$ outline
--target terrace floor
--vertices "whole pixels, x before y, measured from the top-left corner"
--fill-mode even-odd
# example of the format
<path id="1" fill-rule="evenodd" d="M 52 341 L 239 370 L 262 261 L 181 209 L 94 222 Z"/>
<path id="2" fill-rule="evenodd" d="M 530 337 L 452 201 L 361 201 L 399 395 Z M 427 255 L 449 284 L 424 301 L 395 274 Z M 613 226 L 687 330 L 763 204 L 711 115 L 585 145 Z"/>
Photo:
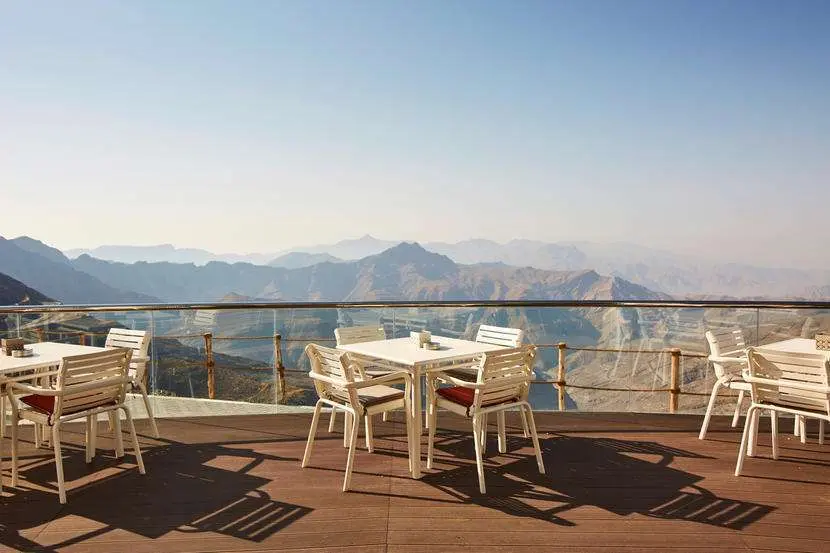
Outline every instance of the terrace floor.
<path id="1" fill-rule="evenodd" d="M 537 413 L 547 474 L 539 476 L 528 440 L 522 438 L 513 419 L 507 454 L 498 454 L 494 438 L 489 441 L 485 470 L 489 495 L 479 496 L 470 434 L 461 418 L 447 414 L 440 417 L 436 468 L 415 482 L 407 476 L 403 424 L 375 422 L 376 453 L 357 450 L 352 492 L 340 493 L 346 457 L 340 433 L 328 434 L 322 423 L 310 469 L 299 468 L 311 416 L 295 414 L 159 419 L 163 440 L 148 438 L 146 421 L 138 422 L 148 474 L 139 475 L 129 454 L 121 463 L 114 460 L 102 421 L 98 456 L 90 468 L 84 463 L 82 425 L 67 426 L 64 465 L 69 486 L 68 505 L 61 506 L 54 491 L 54 466 L 50 450 L 33 449 L 30 428 L 25 427 L 21 487 L 6 489 L 0 501 L 0 550 L 38 551 L 220 552 L 225 551 L 322 551 L 391 552 L 452 551 L 595 552 L 830 551 L 830 445 L 818 447 L 814 434 L 806 446 L 783 434 L 780 460 L 769 459 L 768 435 L 762 435 L 756 458 L 746 460 L 745 477 L 733 477 L 739 433 L 723 418 L 715 420 L 706 442 L 696 438 L 700 417 L 680 415 Z M 3 440 L 3 454 L 7 459 L 9 443 Z M 8 462 L 3 480 L 8 484 Z"/>

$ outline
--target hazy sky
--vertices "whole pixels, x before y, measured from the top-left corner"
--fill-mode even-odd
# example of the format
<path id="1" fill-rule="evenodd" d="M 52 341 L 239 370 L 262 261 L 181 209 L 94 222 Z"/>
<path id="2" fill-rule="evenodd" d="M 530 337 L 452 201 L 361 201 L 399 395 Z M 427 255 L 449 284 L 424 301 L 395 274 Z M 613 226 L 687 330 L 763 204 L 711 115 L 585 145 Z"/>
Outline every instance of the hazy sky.
<path id="1" fill-rule="evenodd" d="M 272 251 L 370 234 L 383 238 L 456 241 L 464 238 L 626 241 L 690 252 L 719 248 L 737 261 L 830 267 L 830 2 L 823 0 L 591 1 L 470 0 L 412 1 L 260 1 L 0 2 L 0 236 L 30 235 L 62 248 L 169 242 L 221 252 Z"/>

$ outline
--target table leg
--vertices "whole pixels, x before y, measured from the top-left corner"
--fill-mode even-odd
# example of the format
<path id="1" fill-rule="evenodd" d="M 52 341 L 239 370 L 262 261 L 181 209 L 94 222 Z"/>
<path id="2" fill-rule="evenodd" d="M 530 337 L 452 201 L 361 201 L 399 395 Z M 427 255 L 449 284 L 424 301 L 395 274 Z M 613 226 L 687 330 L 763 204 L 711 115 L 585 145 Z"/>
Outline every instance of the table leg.
<path id="1" fill-rule="evenodd" d="M 414 473 L 416 478 L 420 477 L 421 461 L 421 437 L 423 430 L 423 425 L 421 399 L 421 373 L 420 369 L 417 365 L 413 370 L 413 400 L 412 405 L 413 413 L 410 415 L 414 418 L 413 433 L 413 454 L 415 461 Z"/>

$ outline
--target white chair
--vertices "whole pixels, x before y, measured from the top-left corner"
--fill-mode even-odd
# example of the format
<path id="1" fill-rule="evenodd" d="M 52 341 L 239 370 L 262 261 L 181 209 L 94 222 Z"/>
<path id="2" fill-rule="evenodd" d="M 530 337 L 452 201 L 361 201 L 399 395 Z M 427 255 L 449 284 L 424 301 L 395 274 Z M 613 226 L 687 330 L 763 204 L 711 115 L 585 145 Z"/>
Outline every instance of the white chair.
<path id="1" fill-rule="evenodd" d="M 147 392 L 145 383 L 149 344 L 149 337 L 145 331 L 119 328 L 111 328 L 106 338 L 105 347 L 111 348 L 116 347 L 126 348 L 132 350 L 132 357 L 129 370 L 129 375 L 131 379 L 131 392 L 140 393 L 143 399 L 144 404 L 155 438 L 159 438 L 159 432 Z"/>
<path id="2" fill-rule="evenodd" d="M 360 420 L 366 418 L 367 432 L 371 430 L 371 415 L 398 409 L 404 409 L 406 422 L 410 472 L 417 477 L 416 461 L 412 456 L 412 431 L 410 402 L 412 379 L 407 372 L 392 373 L 367 380 L 359 379 L 362 372 L 359 362 L 344 352 L 310 343 L 305 350 L 311 365 L 310 376 L 313 380 L 319 398 L 316 403 L 303 460 L 302 467 L 308 467 L 321 411 L 324 405 L 344 412 L 348 431 L 344 436 L 344 444 L 349 446 L 343 491 L 349 491 Z M 403 383 L 406 388 L 402 391 L 387 385 L 393 383 Z M 372 451 L 369 439 L 366 446 Z"/>
<path id="3" fill-rule="evenodd" d="M 738 397 L 732 421 L 732 427 L 736 427 L 745 394 L 750 388 L 749 384 L 744 381 L 741 375 L 741 369 L 746 365 L 746 357 L 744 352 L 746 345 L 742 332 L 739 328 L 716 331 L 707 331 L 705 335 L 709 345 L 710 353 L 708 360 L 714 367 L 716 378 L 699 435 L 699 439 L 705 439 L 714 406 L 719 392 L 723 389 L 738 390 Z"/>
<path id="4" fill-rule="evenodd" d="M 366 325 L 368 326 L 362 326 L 340 327 L 335 329 L 335 339 L 338 346 L 386 339 L 386 332 L 382 326 Z M 378 360 L 362 360 L 369 361 L 370 364 L 361 363 L 360 365 L 363 371 L 362 378 L 364 379 L 387 374 L 394 369 L 384 365 L 382 361 Z M 332 410 L 329 423 L 329 432 L 333 432 L 336 419 L 336 411 Z M 383 414 L 383 420 L 387 421 L 385 411 Z M 344 432 L 346 432 L 346 428 L 344 424 Z"/>
<path id="5" fill-rule="evenodd" d="M 498 417 L 498 448 L 501 453 L 506 452 L 506 436 L 503 411 L 518 408 L 526 413 L 539 471 L 543 475 L 545 471 L 532 411 L 527 399 L 536 347 L 527 345 L 482 354 L 479 362 L 475 382 L 444 375 L 440 377 L 450 382 L 452 387 L 438 388 L 432 396 L 430 415 L 427 468 L 432 468 L 435 432 L 439 407 L 472 419 L 473 432 L 480 492 L 486 493 L 482 456 L 486 445 L 487 414 L 496 413 Z M 439 376 L 432 372 L 427 378 L 434 379 Z"/>
<path id="6" fill-rule="evenodd" d="M 740 476 L 746 456 L 753 456 L 757 437 L 759 413 L 767 410 L 771 418 L 772 459 L 778 459 L 777 420 L 778 412 L 796 416 L 800 422 L 802 437 L 805 431 L 804 421 L 807 417 L 820 420 L 819 445 L 824 443 L 824 421 L 830 421 L 830 364 L 823 354 L 796 353 L 750 348 L 747 351 L 747 365 L 744 377 L 751 387 L 751 404 L 748 410 L 735 471 L 735 476 Z"/>
<path id="7" fill-rule="evenodd" d="M 21 420 L 28 420 L 36 424 L 51 427 L 60 503 L 65 504 L 66 500 L 60 438 L 60 429 L 63 423 L 82 418 L 86 418 L 86 459 L 89 463 L 94 455 L 95 428 L 98 414 L 123 410 L 131 432 L 139 472 L 144 475 L 145 469 L 131 414 L 124 402 L 127 386 L 131 383 L 127 373 L 131 356 L 131 350 L 120 348 L 114 350 L 67 357 L 62 361 L 54 387 L 38 387 L 17 382 L 10 383 L 7 392 L 12 408 L 12 486 L 17 486 L 18 474 L 18 425 Z M 120 417 L 115 416 L 116 457 L 123 457 Z M 13 393 L 26 393 L 31 394 L 18 398 L 23 405 L 19 408 L 14 398 Z"/>
<path id="8" fill-rule="evenodd" d="M 492 326 L 488 325 L 480 325 L 475 338 L 475 342 L 508 347 L 517 347 L 522 344 L 523 334 L 523 330 L 516 328 Z M 473 367 L 466 366 L 443 371 L 443 373 L 454 378 L 464 380 L 475 381 L 477 370 Z M 521 419 L 523 427 L 523 435 L 525 438 L 529 437 L 527 420 L 524 411 L 520 410 Z M 431 388 L 427 387 L 428 394 L 435 393 Z M 436 376 L 441 380 L 441 371 Z"/>

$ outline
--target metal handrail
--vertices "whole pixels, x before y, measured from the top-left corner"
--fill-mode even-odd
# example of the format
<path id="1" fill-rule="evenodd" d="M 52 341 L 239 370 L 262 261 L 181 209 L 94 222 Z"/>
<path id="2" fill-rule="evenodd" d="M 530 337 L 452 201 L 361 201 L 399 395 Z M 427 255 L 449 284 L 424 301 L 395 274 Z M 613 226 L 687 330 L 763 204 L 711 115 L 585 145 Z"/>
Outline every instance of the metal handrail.
<path id="1" fill-rule="evenodd" d="M 28 305 L 0 306 L 0 314 L 30 313 L 142 311 L 205 310 L 297 309 L 367 309 L 390 308 L 461 308 L 468 307 L 491 308 L 673 308 L 798 309 L 830 309 L 830 301 L 794 300 L 452 300 L 418 301 L 403 300 L 399 301 L 326 302 L 293 301 L 289 302 L 165 303 L 136 304 Z"/>

